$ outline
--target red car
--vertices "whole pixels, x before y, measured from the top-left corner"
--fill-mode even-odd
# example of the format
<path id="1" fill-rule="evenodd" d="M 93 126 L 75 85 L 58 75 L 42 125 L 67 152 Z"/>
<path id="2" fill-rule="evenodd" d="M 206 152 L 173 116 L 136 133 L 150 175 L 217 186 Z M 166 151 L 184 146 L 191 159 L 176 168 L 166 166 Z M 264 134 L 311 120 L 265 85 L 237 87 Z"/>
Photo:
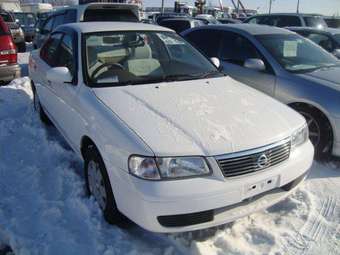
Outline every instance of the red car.
<path id="1" fill-rule="evenodd" d="M 15 45 L 13 41 L 8 27 L 0 15 L 0 84 L 5 84 L 11 81 L 16 78 L 20 77 L 21 69 L 17 61 L 17 50 Z"/>

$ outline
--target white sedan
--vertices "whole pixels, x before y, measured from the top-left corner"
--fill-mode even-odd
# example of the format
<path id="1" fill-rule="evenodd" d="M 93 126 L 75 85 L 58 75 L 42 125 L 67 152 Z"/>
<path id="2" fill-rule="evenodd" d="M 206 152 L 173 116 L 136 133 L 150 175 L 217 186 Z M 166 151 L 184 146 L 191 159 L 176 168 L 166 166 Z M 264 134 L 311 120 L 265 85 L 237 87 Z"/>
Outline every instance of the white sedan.
<path id="1" fill-rule="evenodd" d="M 189 44 L 171 30 L 157 26 L 134 23 L 94 23 L 65 24 L 54 31 L 40 50 L 34 51 L 30 58 L 29 69 L 34 95 L 34 105 L 44 123 L 53 123 L 72 147 L 84 160 L 86 182 L 89 193 L 93 195 L 110 223 L 118 223 L 128 218 L 144 228 L 156 232 L 175 232 L 196 230 L 223 224 L 270 206 L 286 197 L 305 177 L 312 163 L 314 150 L 308 138 L 308 131 L 304 118 L 286 106 L 255 90 L 224 75 L 208 60 Z"/>

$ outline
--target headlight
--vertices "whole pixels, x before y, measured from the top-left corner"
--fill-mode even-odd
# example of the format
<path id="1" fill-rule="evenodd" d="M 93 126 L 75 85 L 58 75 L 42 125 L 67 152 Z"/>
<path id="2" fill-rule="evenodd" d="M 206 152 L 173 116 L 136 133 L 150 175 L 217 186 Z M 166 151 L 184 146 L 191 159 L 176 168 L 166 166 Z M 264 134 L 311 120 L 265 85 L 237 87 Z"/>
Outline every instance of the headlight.
<path id="1" fill-rule="evenodd" d="M 156 158 L 136 156 L 132 156 L 129 160 L 129 165 L 130 173 L 138 177 L 145 179 L 151 180 L 170 179 L 181 178 L 194 177 L 206 175 L 210 174 L 210 169 L 206 161 L 203 157 L 176 157 Z"/>
<path id="2" fill-rule="evenodd" d="M 294 132 L 291 138 L 291 147 L 293 148 L 299 146 L 304 143 L 309 139 L 309 133 L 307 124 L 306 123 L 303 127 Z"/>

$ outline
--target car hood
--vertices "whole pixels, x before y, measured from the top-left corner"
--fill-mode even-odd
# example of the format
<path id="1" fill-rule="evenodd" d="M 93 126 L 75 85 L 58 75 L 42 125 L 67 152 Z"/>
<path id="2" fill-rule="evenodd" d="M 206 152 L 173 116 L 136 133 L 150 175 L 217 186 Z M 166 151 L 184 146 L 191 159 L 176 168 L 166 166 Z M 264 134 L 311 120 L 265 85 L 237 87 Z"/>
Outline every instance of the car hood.
<path id="1" fill-rule="evenodd" d="M 104 88 L 94 88 L 93 90 L 97 97 L 136 133 L 154 152 L 158 156 L 195 155 L 213 156 L 256 148 L 273 143 L 290 136 L 293 131 L 305 124 L 303 117 L 288 107 L 265 95 L 228 77 L 205 80 L 197 80 L 155 84 Z"/>
<path id="2" fill-rule="evenodd" d="M 316 71 L 309 73 L 303 74 L 299 74 L 299 76 L 309 80 L 327 85 L 339 90 L 340 88 L 340 67 L 332 67 L 330 68 L 320 69 Z"/>

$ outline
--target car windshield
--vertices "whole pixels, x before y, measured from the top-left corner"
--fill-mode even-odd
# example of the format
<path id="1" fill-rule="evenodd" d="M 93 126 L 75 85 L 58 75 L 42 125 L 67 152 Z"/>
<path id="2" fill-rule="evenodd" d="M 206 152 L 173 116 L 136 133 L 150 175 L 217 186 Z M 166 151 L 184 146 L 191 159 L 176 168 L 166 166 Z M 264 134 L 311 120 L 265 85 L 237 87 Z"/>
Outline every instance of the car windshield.
<path id="1" fill-rule="evenodd" d="M 32 26 L 33 27 L 35 25 L 36 21 L 34 15 L 35 14 L 29 13 L 15 13 L 14 15 L 16 19 L 18 19 L 20 23 L 20 25 L 28 26 Z"/>
<path id="2" fill-rule="evenodd" d="M 14 21 L 11 15 L 7 13 L 0 13 L 0 14 L 2 17 L 5 23 L 6 22 L 14 22 Z"/>
<path id="3" fill-rule="evenodd" d="M 86 76 L 89 86 L 100 87 L 130 85 L 198 79 L 203 78 L 223 76 L 216 67 L 188 43 L 179 36 L 172 32 L 160 32 L 156 31 L 150 32 L 139 32 L 129 31 L 127 32 L 110 32 L 85 34 L 84 39 L 84 47 L 86 62 Z"/>
<path id="4" fill-rule="evenodd" d="M 262 44 L 280 64 L 284 68 L 288 71 L 293 72 L 310 72 L 322 68 L 330 67 L 339 65 L 340 63 L 336 58 L 315 44 L 304 38 L 300 36 L 293 34 L 277 34 L 273 35 L 261 35 L 255 36 Z"/>

